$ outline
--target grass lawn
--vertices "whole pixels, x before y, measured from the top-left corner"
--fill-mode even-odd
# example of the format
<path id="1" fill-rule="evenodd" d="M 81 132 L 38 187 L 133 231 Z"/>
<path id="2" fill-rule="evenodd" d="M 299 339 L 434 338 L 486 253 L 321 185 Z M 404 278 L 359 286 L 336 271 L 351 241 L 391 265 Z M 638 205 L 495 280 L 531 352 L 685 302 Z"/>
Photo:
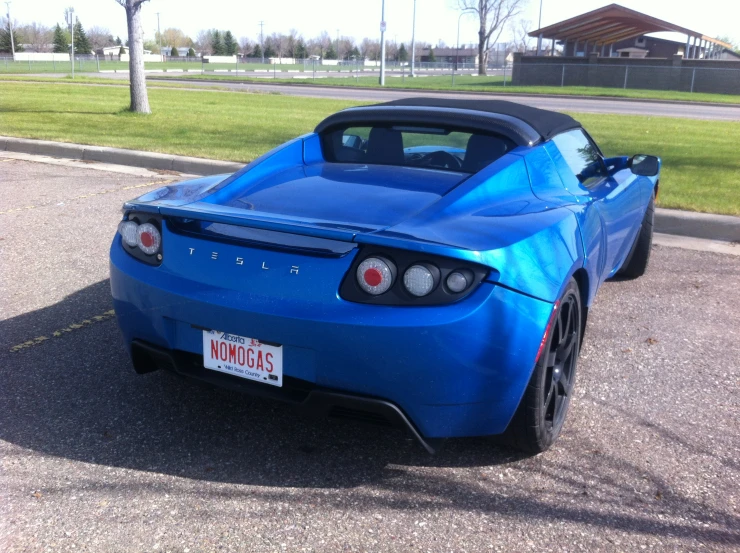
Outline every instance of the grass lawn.
<path id="1" fill-rule="evenodd" d="M 127 112 L 128 92 L 126 87 L 62 86 L 52 84 L 0 82 L 0 134 L 4 135 L 101 145 L 246 162 L 281 142 L 312 130 L 317 122 L 330 113 L 361 102 L 356 102 L 261 94 L 226 94 L 217 92 L 153 89 L 149 91 L 153 114 L 145 117 Z M 700 211 L 740 215 L 740 159 L 736 152 L 736 144 L 740 143 L 740 123 L 651 117 L 612 115 L 572 114 L 586 126 L 608 155 L 647 153 L 662 156 L 664 164 L 659 202 L 660 206 Z"/>

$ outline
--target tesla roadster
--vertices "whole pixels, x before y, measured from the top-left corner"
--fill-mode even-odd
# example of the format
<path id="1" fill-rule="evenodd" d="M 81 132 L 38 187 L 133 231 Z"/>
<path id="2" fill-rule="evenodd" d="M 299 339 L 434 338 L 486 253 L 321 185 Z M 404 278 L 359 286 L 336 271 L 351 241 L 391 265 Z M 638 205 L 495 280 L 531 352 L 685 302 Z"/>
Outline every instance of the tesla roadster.
<path id="1" fill-rule="evenodd" d="M 201 381 L 289 402 L 303 413 L 403 426 L 431 453 L 442 438 L 502 435 L 518 448 L 535 453 L 547 449 L 560 434 L 573 393 L 578 355 L 589 309 L 602 282 L 613 276 L 636 278 L 646 271 L 651 249 L 654 200 L 658 192 L 660 160 L 655 156 L 605 157 L 590 135 L 570 116 L 503 101 L 416 98 L 346 109 L 326 118 L 311 132 L 275 148 L 233 174 L 207 177 L 165 186 L 124 204 L 122 219 L 110 251 L 111 286 L 116 315 L 137 373 L 163 368 Z"/>

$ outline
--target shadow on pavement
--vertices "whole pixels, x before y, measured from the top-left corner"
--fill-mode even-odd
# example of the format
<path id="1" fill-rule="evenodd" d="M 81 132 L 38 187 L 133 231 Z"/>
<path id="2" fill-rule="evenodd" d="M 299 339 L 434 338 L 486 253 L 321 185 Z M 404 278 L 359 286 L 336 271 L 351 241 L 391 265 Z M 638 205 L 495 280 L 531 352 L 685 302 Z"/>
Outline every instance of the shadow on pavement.
<path id="1" fill-rule="evenodd" d="M 688 536 L 714 543 L 740 543 L 740 536 L 731 529 L 738 521 L 674 493 L 660 507 L 671 518 L 661 522 L 615 500 L 635 491 L 617 475 L 645 471 L 606 454 L 579 462 L 589 446 L 574 428 L 564 435 L 563 454 L 524 458 L 485 439 L 450 440 L 436 457 L 429 454 L 399 431 L 327 421 L 303 421 L 284 405 L 217 389 L 203 388 L 160 371 L 140 377 L 133 372 L 113 318 L 91 324 L 11 354 L 12 340 L 25 333 L 26 339 L 76 322 L 111 307 L 107 280 L 78 291 L 54 305 L 0 322 L 0 440 L 40 454 L 84 462 L 220 483 L 255 485 L 265 488 L 214 488 L 211 493 L 249 494 L 282 501 L 314 501 L 344 509 L 347 498 L 337 495 L 326 496 L 321 490 L 355 488 L 362 498 L 362 510 L 378 507 L 424 510 L 448 509 L 573 522 L 654 535 Z M 515 485 L 507 485 L 497 477 L 507 463 L 525 477 Z M 556 500 L 529 483 L 530 478 L 562 490 Z M 584 492 L 583 478 L 596 480 L 597 491 Z M 106 487 L 105 481 L 87 483 L 85 488 Z M 287 488 L 305 488 L 299 497 Z M 455 467 L 465 467 L 465 477 L 460 477 Z M 705 527 L 679 521 L 704 521 Z M 441 466 L 453 470 L 430 470 Z"/>

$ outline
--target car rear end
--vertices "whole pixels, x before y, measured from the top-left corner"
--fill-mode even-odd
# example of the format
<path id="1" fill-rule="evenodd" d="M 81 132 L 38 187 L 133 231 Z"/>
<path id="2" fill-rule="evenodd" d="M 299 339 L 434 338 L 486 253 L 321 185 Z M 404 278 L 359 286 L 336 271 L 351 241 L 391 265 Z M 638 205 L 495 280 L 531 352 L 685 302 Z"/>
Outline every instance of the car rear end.
<path id="1" fill-rule="evenodd" d="M 154 213 L 129 212 L 111 247 L 111 284 L 116 314 L 136 369 L 142 373 L 162 366 L 201 380 L 291 402 L 310 410 L 370 419 L 395 419 L 425 438 L 496 434 L 504 430 L 518 403 L 531 371 L 552 305 L 495 284 L 487 269 L 457 258 L 400 249 L 371 247 L 337 233 L 334 239 Z M 398 301 L 378 301 L 378 296 L 356 294 L 364 286 L 375 285 L 377 261 L 392 267 L 391 286 Z M 446 291 L 434 301 L 409 293 L 412 279 L 403 277 L 413 268 L 418 281 L 427 278 L 417 267 L 432 271 L 435 289 Z M 450 291 L 462 281 L 469 283 L 459 293 Z M 142 244 L 130 246 L 131 236 L 137 236 Z M 341 407 L 335 410 L 332 402 L 341 396 Z M 404 415 L 399 419 L 390 413 L 395 410 Z M 387 405 L 375 413 L 378 402 Z M 160 236 L 150 236 L 154 227 Z"/>

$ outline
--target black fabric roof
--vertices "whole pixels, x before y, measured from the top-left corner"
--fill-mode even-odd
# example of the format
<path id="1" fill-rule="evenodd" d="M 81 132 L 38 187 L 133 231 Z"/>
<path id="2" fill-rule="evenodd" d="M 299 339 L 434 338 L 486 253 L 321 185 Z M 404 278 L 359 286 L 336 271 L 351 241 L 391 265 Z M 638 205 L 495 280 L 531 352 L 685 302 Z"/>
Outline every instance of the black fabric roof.
<path id="1" fill-rule="evenodd" d="M 540 109 L 512 102 L 500 100 L 460 99 L 450 99 L 442 97 L 417 97 L 396 100 L 375 105 L 375 106 L 402 107 L 426 107 L 460 109 L 496 114 L 500 114 L 518 119 L 528 124 L 546 140 L 559 133 L 569 129 L 580 128 L 581 124 L 568 115 L 552 111 Z"/>

